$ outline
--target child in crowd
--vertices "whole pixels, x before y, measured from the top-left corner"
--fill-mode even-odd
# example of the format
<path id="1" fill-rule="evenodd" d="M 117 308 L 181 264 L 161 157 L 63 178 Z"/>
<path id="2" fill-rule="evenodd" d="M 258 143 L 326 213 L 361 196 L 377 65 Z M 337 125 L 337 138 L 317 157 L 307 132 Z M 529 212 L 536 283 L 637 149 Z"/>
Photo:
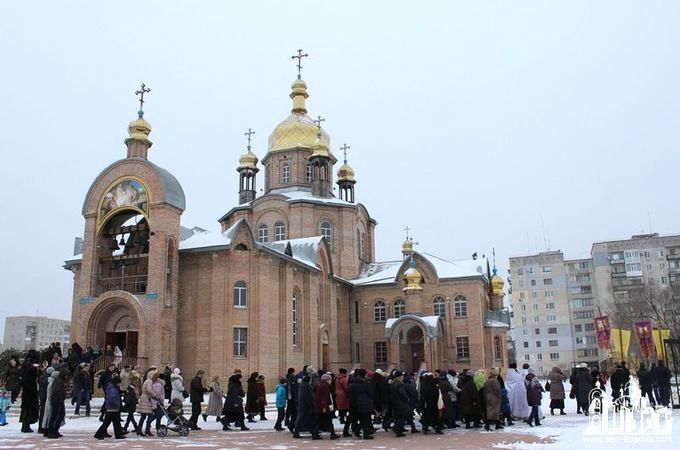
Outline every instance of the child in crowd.
<path id="1" fill-rule="evenodd" d="M 285 409 L 287 397 L 287 382 L 286 378 L 281 378 L 279 383 L 276 388 L 276 396 L 277 418 L 276 423 L 274 429 L 278 431 L 283 431 L 282 422 L 285 416 Z"/>
<path id="2" fill-rule="evenodd" d="M 3 387 L 0 391 L 0 426 L 4 426 L 8 424 L 6 420 L 6 415 L 7 411 L 10 407 L 11 402 L 11 398 L 9 392 Z"/>

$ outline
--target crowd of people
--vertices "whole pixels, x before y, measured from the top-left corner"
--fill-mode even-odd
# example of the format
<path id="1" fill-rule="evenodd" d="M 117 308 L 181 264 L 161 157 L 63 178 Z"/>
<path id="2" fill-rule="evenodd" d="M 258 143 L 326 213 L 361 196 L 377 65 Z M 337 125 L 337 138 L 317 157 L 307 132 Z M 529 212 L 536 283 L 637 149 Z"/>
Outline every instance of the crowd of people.
<path id="1" fill-rule="evenodd" d="M 501 430 L 521 419 L 530 426 L 540 426 L 544 417 L 541 407 L 548 396 L 550 415 L 565 415 L 565 399 L 567 395 L 576 400 L 578 413 L 587 415 L 593 389 L 604 391 L 611 385 L 613 400 L 627 399 L 630 373 L 624 361 L 608 372 L 578 364 L 568 376 L 555 366 L 543 384 L 527 363 L 520 369 L 511 363 L 504 380 L 499 367 L 489 370 L 440 370 L 405 373 L 397 369 L 390 371 L 340 368 L 336 374 L 306 366 L 299 371 L 291 367 L 275 387 L 277 416 L 273 428 L 278 431 L 289 430 L 295 439 L 307 434 L 315 441 L 327 432 L 331 440 L 351 436 L 371 440 L 378 429 L 389 431 L 402 438 L 407 431 L 442 434 L 445 428 Z M 164 417 L 180 417 L 189 429 L 199 430 L 199 416 L 205 421 L 214 416 L 226 432 L 233 429 L 249 430 L 247 423 L 266 420 L 267 393 L 264 375 L 253 371 L 244 382 L 242 372 L 236 368 L 223 389 L 219 376 L 213 376 L 208 386 L 204 371 L 200 370 L 186 383 L 180 368 L 150 367 L 142 373 L 138 367 L 123 366 L 114 355 L 107 368 L 99 374 L 97 386 L 104 394 L 104 401 L 99 412 L 101 425 L 93 437 L 124 439 L 130 431 L 141 437 L 153 437 L 152 426 L 158 432 Z M 73 344 L 65 357 L 61 357 L 61 347 L 55 344 L 42 356 L 32 349 L 23 360 L 11 359 L 3 378 L 5 385 L 0 395 L 0 425 L 5 422 L 3 414 L 21 392 L 21 432 L 33 432 L 32 425 L 38 422 L 38 432 L 51 439 L 62 437 L 59 431 L 64 421 L 69 383 L 72 379 L 71 403 L 75 405 L 75 415 L 90 415 L 95 376 L 91 364 L 96 353 Z M 668 406 L 670 400 L 671 372 L 660 362 L 648 370 L 642 364 L 637 373 L 642 394 L 648 396 L 651 404 Z M 183 418 L 183 406 L 187 398 L 192 407 L 189 419 Z M 342 425 L 342 433 L 335 431 L 335 419 Z M 204 394 L 208 394 L 207 408 L 203 410 Z M 564 386 L 568 379 L 571 387 L 568 393 Z M 419 415 L 420 428 L 415 424 Z M 108 431 L 113 426 L 113 437 Z"/>

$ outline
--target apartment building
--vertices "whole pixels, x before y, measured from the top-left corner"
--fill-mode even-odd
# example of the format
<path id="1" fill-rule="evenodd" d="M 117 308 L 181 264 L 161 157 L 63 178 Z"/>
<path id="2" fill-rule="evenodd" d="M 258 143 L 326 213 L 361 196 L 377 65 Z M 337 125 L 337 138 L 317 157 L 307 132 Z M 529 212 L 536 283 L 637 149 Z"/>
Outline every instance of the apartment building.
<path id="1" fill-rule="evenodd" d="M 3 349 L 14 348 L 18 350 L 35 349 L 41 349 L 48 346 L 53 342 L 60 342 L 63 348 L 67 347 L 70 343 L 70 339 L 71 325 L 70 321 L 45 317 L 27 316 L 6 317 L 5 323 L 4 342 Z"/>

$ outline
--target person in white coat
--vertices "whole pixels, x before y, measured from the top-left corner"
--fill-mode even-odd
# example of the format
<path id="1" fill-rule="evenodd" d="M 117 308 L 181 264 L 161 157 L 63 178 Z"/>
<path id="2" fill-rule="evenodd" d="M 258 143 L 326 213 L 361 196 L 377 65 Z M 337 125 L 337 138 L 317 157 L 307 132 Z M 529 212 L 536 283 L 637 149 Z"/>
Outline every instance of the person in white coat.
<path id="1" fill-rule="evenodd" d="M 515 364 L 510 364 L 505 382 L 508 393 L 511 408 L 513 417 L 524 420 L 527 420 L 531 412 L 531 409 L 528 404 L 527 399 L 526 386 L 525 388 L 524 379 L 529 370 L 523 369 L 518 372 Z"/>
<path id="2" fill-rule="evenodd" d="M 184 394 L 185 389 L 183 383 L 183 378 L 181 375 L 181 371 L 179 368 L 175 368 L 173 373 L 171 375 L 171 384 L 172 388 L 171 395 L 171 401 L 176 398 L 183 402 L 184 402 Z"/>

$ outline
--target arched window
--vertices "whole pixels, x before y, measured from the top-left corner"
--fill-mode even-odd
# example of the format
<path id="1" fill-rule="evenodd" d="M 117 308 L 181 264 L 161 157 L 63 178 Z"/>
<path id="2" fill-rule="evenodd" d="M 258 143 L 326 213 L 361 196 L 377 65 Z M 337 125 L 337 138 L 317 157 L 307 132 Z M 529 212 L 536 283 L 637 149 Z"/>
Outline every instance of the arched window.
<path id="1" fill-rule="evenodd" d="M 268 228 L 266 224 L 261 224 L 258 228 L 258 235 L 257 239 L 259 243 L 264 243 L 268 242 Z"/>
<path id="2" fill-rule="evenodd" d="M 233 291 L 234 295 L 234 306 L 236 307 L 243 308 L 247 307 L 247 287 L 244 281 L 238 280 L 234 285 Z"/>
<path id="3" fill-rule="evenodd" d="M 503 358 L 503 354 L 502 349 L 501 340 L 497 335 L 494 339 L 494 347 L 495 359 L 502 360 Z"/>
<path id="4" fill-rule="evenodd" d="M 297 309 L 298 305 L 299 293 L 297 289 L 293 290 L 291 309 L 292 317 L 292 336 L 293 346 L 297 346 L 298 330 L 298 322 Z"/>
<path id="5" fill-rule="evenodd" d="M 360 253 L 361 257 L 365 259 L 366 257 L 366 249 L 365 234 L 363 231 L 360 236 L 360 243 L 361 251 Z"/>
<path id="6" fill-rule="evenodd" d="M 331 244 L 332 234 L 332 227 L 330 223 L 331 222 L 325 221 L 321 223 L 321 235 L 326 238 L 327 242 L 328 241 L 329 245 Z"/>
<path id="7" fill-rule="evenodd" d="M 286 226 L 283 222 L 279 221 L 275 223 L 275 241 L 279 241 L 287 239 L 286 238 Z"/>
<path id="8" fill-rule="evenodd" d="M 433 301 L 433 314 L 442 317 L 446 317 L 446 313 L 445 300 L 443 297 L 436 297 Z"/>
<path id="9" fill-rule="evenodd" d="M 385 301 L 379 300 L 374 304 L 374 322 L 385 322 L 386 320 L 386 306 L 384 302 Z"/>
<path id="10" fill-rule="evenodd" d="M 307 163 L 305 173 L 305 180 L 307 183 L 311 183 L 312 179 L 312 165 L 309 163 Z"/>
<path id="11" fill-rule="evenodd" d="M 402 316 L 406 313 L 406 305 L 404 300 L 402 299 L 396 299 L 393 306 L 394 318 L 398 318 Z"/>
<path id="12" fill-rule="evenodd" d="M 462 295 L 457 295 L 454 300 L 454 317 L 467 317 L 467 303 L 466 298 Z"/>
<path id="13" fill-rule="evenodd" d="M 285 184 L 289 183 L 290 177 L 290 166 L 287 162 L 282 164 L 281 173 L 281 184 Z"/>

